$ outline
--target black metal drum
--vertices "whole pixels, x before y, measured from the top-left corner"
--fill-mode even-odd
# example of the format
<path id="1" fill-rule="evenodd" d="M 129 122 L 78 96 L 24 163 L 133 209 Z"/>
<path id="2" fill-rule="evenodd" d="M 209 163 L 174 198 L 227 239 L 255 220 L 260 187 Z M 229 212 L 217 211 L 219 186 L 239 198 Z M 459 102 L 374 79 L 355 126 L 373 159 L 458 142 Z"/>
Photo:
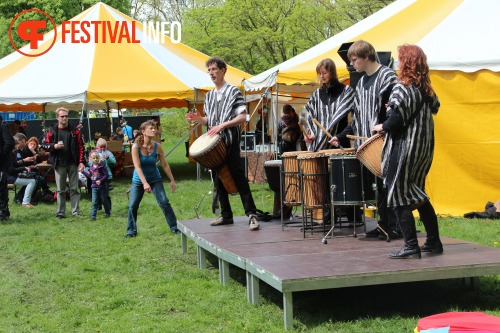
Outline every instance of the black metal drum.
<path id="1" fill-rule="evenodd" d="M 330 183 L 332 187 L 332 203 L 335 205 L 359 205 L 367 201 L 375 201 L 375 189 L 374 185 L 376 177 L 364 168 L 354 154 L 348 154 L 346 155 L 336 155 L 330 156 L 331 167 L 330 174 Z"/>

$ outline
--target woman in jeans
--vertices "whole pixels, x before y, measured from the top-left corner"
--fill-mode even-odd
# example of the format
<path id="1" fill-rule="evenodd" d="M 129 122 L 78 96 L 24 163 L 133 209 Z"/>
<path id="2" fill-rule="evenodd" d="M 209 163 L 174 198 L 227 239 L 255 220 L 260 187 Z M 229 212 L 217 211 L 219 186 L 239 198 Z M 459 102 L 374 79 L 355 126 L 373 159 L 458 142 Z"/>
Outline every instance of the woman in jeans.
<path id="1" fill-rule="evenodd" d="M 154 141 L 156 133 L 156 124 L 152 119 L 141 124 L 140 129 L 141 135 L 132 146 L 132 158 L 135 169 L 132 178 L 132 184 L 130 189 L 130 193 L 128 211 L 128 224 L 126 237 L 137 237 L 137 212 L 144 193 L 153 193 L 163 213 L 171 231 L 176 234 L 181 234 L 177 227 L 177 220 L 175 214 L 167 197 L 165 191 L 160 173 L 156 163 L 159 160 L 163 169 L 170 180 L 171 191 L 175 193 L 176 185 L 172 172 L 164 156 L 163 148 L 159 143 Z"/>

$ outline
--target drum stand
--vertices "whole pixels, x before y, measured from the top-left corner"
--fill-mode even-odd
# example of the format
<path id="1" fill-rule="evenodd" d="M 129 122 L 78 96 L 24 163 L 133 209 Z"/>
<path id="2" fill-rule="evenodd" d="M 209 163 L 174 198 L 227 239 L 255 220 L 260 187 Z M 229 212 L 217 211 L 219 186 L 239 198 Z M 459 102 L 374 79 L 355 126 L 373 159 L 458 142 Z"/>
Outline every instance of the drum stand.
<path id="1" fill-rule="evenodd" d="M 360 169 L 362 174 L 361 179 L 362 197 L 362 201 L 356 202 L 349 202 L 349 204 L 336 202 L 335 199 L 336 185 L 334 184 L 330 185 L 331 211 L 331 218 L 332 224 L 331 228 L 325 236 L 323 237 L 322 241 L 323 245 L 328 243 L 327 239 L 329 235 L 334 236 L 334 231 L 335 225 L 334 220 L 335 210 L 335 206 L 352 206 L 354 211 L 353 217 L 354 219 L 353 224 L 353 237 L 356 238 L 357 237 L 356 228 L 356 208 L 362 206 L 362 221 L 364 233 L 366 233 L 366 216 L 365 214 L 366 204 L 373 201 L 366 200 L 366 195 L 364 189 L 364 185 L 363 168 Z M 375 194 L 375 201 L 378 202 L 378 194 L 376 181 L 372 185 L 372 189 Z"/>
<path id="2" fill-rule="evenodd" d="M 284 227 L 289 224 L 295 224 L 300 222 L 293 221 L 293 214 L 294 208 L 302 204 L 300 203 L 296 203 L 289 206 L 284 203 L 284 199 L 288 190 L 291 186 L 295 186 L 300 188 L 300 184 L 292 184 L 294 183 L 289 184 L 287 189 L 284 189 L 284 185 L 285 183 L 284 179 L 287 172 L 284 171 L 284 166 L 282 165 L 280 169 L 280 201 L 281 207 L 280 212 L 280 216 L 282 227 L 282 231 L 284 231 Z M 288 208 L 290 211 L 290 217 L 284 217 L 284 213 Z M 284 222 L 286 218 L 289 222 Z"/>
<path id="3" fill-rule="evenodd" d="M 314 211 L 321 209 L 322 213 L 320 217 L 322 221 L 322 230 L 323 234 L 327 231 L 326 228 L 325 222 L 323 219 L 325 209 L 329 208 L 331 206 L 323 201 L 320 205 L 309 206 L 307 202 L 308 196 L 305 194 L 304 177 L 317 177 L 326 176 L 326 174 L 318 173 L 304 173 L 299 169 L 299 179 L 301 195 L 302 207 L 302 222 L 303 236 L 305 239 L 307 230 L 309 230 L 312 235 L 314 232 Z M 328 191 L 327 182 L 322 190 L 326 193 Z M 309 223 L 309 217 L 310 219 L 310 226 Z"/>

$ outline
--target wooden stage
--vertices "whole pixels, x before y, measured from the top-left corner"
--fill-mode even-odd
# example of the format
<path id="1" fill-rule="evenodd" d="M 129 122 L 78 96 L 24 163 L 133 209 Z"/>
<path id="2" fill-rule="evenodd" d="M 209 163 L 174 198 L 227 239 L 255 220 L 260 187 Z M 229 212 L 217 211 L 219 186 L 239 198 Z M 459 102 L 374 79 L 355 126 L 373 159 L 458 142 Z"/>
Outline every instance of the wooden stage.
<path id="1" fill-rule="evenodd" d="M 402 239 L 389 242 L 376 239 L 364 238 L 362 225 L 357 227 L 358 238 L 352 237 L 353 228 L 344 224 L 342 228 L 335 228 L 334 238 L 329 238 L 327 244 L 322 244 L 323 229 L 319 229 L 313 234 L 307 233 L 305 238 L 300 228 L 301 224 L 290 224 L 283 229 L 280 221 L 261 222 L 261 229 L 257 231 L 248 231 L 248 217 L 237 217 L 234 225 L 228 225 L 213 227 L 208 224 L 211 219 L 205 219 L 178 221 L 178 227 L 182 232 L 182 250 L 186 254 L 188 238 L 196 243 L 198 268 L 206 268 L 206 252 L 212 253 L 218 258 L 220 284 L 228 284 L 230 264 L 236 266 L 246 271 L 247 298 L 250 303 L 255 304 L 259 302 L 259 281 L 262 280 L 283 294 L 284 328 L 291 328 L 293 324 L 293 292 L 347 287 L 457 278 L 464 278 L 467 284 L 473 287 L 478 281 L 477 277 L 500 274 L 500 249 L 493 248 L 465 241 L 443 237 L 444 251 L 443 255 L 422 254 L 422 259 L 394 260 L 388 258 L 389 252 L 398 250 L 403 244 Z M 425 233 L 421 232 L 419 236 L 419 244 L 423 244 L 425 240 Z M 376 224 L 373 220 L 367 222 L 367 229 L 371 230 Z"/>

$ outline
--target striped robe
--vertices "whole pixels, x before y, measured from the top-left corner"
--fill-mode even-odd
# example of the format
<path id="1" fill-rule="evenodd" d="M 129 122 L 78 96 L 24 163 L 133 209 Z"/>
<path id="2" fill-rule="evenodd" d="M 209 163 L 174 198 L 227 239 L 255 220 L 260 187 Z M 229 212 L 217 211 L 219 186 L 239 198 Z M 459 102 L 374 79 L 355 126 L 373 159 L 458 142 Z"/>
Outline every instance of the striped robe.
<path id="1" fill-rule="evenodd" d="M 307 150 L 315 152 L 325 148 L 329 139 L 326 134 L 322 131 L 312 119 L 313 117 L 333 136 L 339 133 L 344 129 L 336 129 L 337 124 L 350 112 L 351 112 L 354 106 L 354 90 L 349 86 L 341 84 L 342 89 L 337 96 L 329 96 L 329 103 L 324 103 L 320 97 L 320 89 L 326 89 L 326 86 L 316 89 L 309 100 L 305 107 L 308 112 L 307 121 L 309 127 L 315 138 L 311 143 Z"/>
<path id="2" fill-rule="evenodd" d="M 220 92 L 222 95 L 220 104 L 217 99 L 218 92 L 214 89 L 209 91 L 205 97 L 204 110 L 208 120 L 207 124 L 209 127 L 219 125 L 234 118 L 242 112 L 246 112 L 246 108 L 244 98 L 240 90 L 236 87 L 230 85 L 226 83 L 221 89 Z M 228 146 L 232 143 L 234 139 L 238 140 L 238 146 L 239 144 L 239 138 L 241 130 L 239 125 L 234 127 L 227 128 L 222 132 L 226 145 Z M 239 137 L 233 138 L 233 137 L 236 133 Z"/>
<path id="3" fill-rule="evenodd" d="M 429 199 L 425 191 L 425 179 L 431 167 L 434 150 L 434 129 L 433 114 L 437 114 L 440 104 L 437 96 L 428 97 L 423 95 L 415 86 L 406 87 L 398 83 L 394 88 L 389 99 L 388 116 L 396 112 L 400 114 L 403 120 L 403 127 L 387 134 L 385 140 L 382 155 L 382 171 L 384 182 L 388 189 L 388 206 L 392 207 L 410 205 L 424 202 Z M 417 112 L 415 117 L 411 119 L 414 112 Z"/>
<path id="4" fill-rule="evenodd" d="M 363 75 L 357 84 L 356 89 L 355 108 L 351 125 L 354 134 L 358 136 L 367 137 L 372 136 L 371 129 L 377 124 L 386 120 L 384 119 L 379 119 L 380 113 L 384 106 L 383 95 L 389 93 L 388 89 L 391 89 L 394 84 L 396 83 L 397 77 L 394 71 L 388 67 L 382 65 L 377 72 L 372 75 L 376 75 L 374 82 L 366 89 L 364 86 L 369 78 L 367 75 Z M 357 139 L 355 141 L 355 148 L 359 147 L 364 141 Z"/>

